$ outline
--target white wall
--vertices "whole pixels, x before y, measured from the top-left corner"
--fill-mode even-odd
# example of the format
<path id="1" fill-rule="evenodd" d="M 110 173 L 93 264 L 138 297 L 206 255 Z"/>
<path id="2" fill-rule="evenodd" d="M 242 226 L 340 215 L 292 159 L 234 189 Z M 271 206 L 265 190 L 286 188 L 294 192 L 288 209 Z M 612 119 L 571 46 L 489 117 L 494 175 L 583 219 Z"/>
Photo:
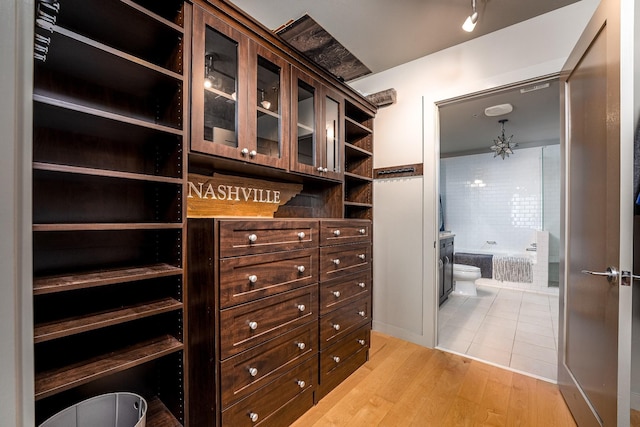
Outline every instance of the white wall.
<path id="1" fill-rule="evenodd" d="M 566 7 L 372 76 L 354 82 L 352 86 L 363 93 L 372 93 L 391 88 L 397 90 L 397 103 L 379 110 L 375 121 L 374 168 L 407 164 L 424 163 L 425 174 L 421 193 L 417 185 L 396 185 L 394 197 L 402 196 L 407 200 L 421 199 L 423 203 L 423 222 L 387 220 L 388 215 L 377 216 L 379 209 L 395 209 L 400 213 L 403 205 L 391 205 L 379 187 L 384 184 L 381 180 L 374 183 L 375 204 L 374 215 L 374 273 L 375 287 L 381 288 L 394 287 L 395 293 L 383 292 L 391 297 L 386 299 L 378 298 L 374 300 L 374 326 L 380 331 L 401 337 L 397 325 L 402 325 L 407 317 L 423 324 L 421 336 L 406 330 L 412 341 L 427 346 L 434 346 L 437 309 L 435 284 L 436 274 L 437 205 L 438 167 L 437 110 L 435 103 L 442 100 L 559 72 L 564 62 L 598 4 L 598 0 L 584 0 Z M 409 307 L 401 311 L 401 318 L 379 317 L 382 313 L 394 313 L 388 306 L 401 305 L 407 297 L 404 292 L 416 299 L 422 298 L 422 306 L 414 309 Z M 421 295 L 411 286 L 407 286 L 407 277 L 422 284 Z M 407 267 L 399 277 L 396 262 Z M 384 259 L 385 254 L 391 254 L 391 259 Z M 422 246 L 422 251 L 413 250 Z"/>
<path id="2" fill-rule="evenodd" d="M 0 143 L 0 265 L 0 369 L 0 424 L 8 426 L 33 426 L 33 364 L 31 258 L 31 123 L 31 109 L 33 17 L 34 1 L 12 0 L 0 2 L 0 94 L 0 128 L 2 132 Z"/>

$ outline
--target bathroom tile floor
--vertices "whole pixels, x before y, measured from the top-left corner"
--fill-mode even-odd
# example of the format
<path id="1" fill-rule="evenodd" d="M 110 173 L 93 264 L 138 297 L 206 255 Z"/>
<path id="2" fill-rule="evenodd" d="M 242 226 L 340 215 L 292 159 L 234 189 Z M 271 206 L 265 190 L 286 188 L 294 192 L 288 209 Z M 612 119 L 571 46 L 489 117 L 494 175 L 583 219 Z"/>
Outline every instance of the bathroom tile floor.
<path id="1" fill-rule="evenodd" d="M 477 285 L 478 296 L 471 297 L 452 294 L 440 307 L 438 322 L 438 347 L 444 349 L 467 355 L 552 381 L 557 381 L 558 295 L 557 288 L 549 288 L 549 292 L 544 293 L 483 285 Z"/>

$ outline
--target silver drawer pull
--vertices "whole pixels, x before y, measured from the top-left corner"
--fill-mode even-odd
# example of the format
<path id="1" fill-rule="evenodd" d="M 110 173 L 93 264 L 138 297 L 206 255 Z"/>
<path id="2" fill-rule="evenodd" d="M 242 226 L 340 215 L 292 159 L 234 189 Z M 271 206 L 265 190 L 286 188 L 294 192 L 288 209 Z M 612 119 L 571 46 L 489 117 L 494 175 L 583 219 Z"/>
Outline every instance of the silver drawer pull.
<path id="1" fill-rule="evenodd" d="M 302 264 L 301 266 L 297 266 L 297 269 L 299 273 L 303 273 L 305 270 L 305 268 Z"/>
<path id="2" fill-rule="evenodd" d="M 362 339 L 358 339 L 357 341 L 360 345 L 364 346 L 366 343 L 366 341 Z"/>
<path id="3" fill-rule="evenodd" d="M 340 264 L 340 259 L 333 259 L 332 261 L 336 266 Z"/>
<path id="4" fill-rule="evenodd" d="M 366 312 L 364 311 L 359 311 L 358 313 L 361 317 L 365 317 L 366 316 Z"/>
<path id="5" fill-rule="evenodd" d="M 301 380 L 299 380 L 296 382 L 297 384 L 300 388 L 304 388 L 306 385 L 305 381 Z"/>
<path id="6" fill-rule="evenodd" d="M 251 157 L 255 157 L 257 155 L 257 151 L 256 150 L 252 150 L 249 152 L 249 156 Z"/>
<path id="7" fill-rule="evenodd" d="M 254 423 L 256 423 L 258 421 L 259 417 L 257 413 L 251 412 L 249 415 L 250 420 Z"/>
<path id="8" fill-rule="evenodd" d="M 258 372 L 257 368 L 253 367 L 252 367 L 248 369 L 249 374 L 253 377 L 257 376 Z"/>
<path id="9" fill-rule="evenodd" d="M 250 329 L 252 330 L 256 330 L 258 326 L 258 323 L 254 321 L 250 321 L 248 324 Z"/>
<path id="10" fill-rule="evenodd" d="M 342 295 L 341 294 L 339 291 L 335 291 L 333 292 L 332 292 L 335 297 L 338 298 Z"/>
<path id="11" fill-rule="evenodd" d="M 258 279 L 256 275 L 250 275 L 248 278 L 249 282 L 254 283 L 256 283 Z"/>
<path id="12" fill-rule="evenodd" d="M 362 228 L 364 229 L 360 229 L 359 232 L 361 235 L 367 234 L 366 233 L 366 229 Z"/>
<path id="13" fill-rule="evenodd" d="M 359 254 L 358 257 L 359 258 L 362 260 L 365 260 L 366 259 L 366 255 L 364 254 Z"/>
<path id="14" fill-rule="evenodd" d="M 247 149 L 246 147 L 242 149 L 241 152 L 242 155 L 246 155 L 250 153 L 249 152 L 248 147 Z"/>
<path id="15" fill-rule="evenodd" d="M 321 166 L 317 168 L 318 173 L 319 172 L 323 172 L 323 167 Z"/>
<path id="16" fill-rule="evenodd" d="M 298 238 L 300 239 L 304 239 L 306 236 L 307 235 L 303 232 L 298 232 L 300 233 L 297 233 Z"/>
<path id="17" fill-rule="evenodd" d="M 256 242 L 258 238 L 256 234 L 251 234 L 248 236 L 248 240 L 252 243 L 254 243 Z"/>
<path id="18" fill-rule="evenodd" d="M 331 326 L 337 331 L 340 330 L 340 326 L 339 324 L 335 324 Z"/>
<path id="19" fill-rule="evenodd" d="M 304 350 L 306 347 L 306 346 L 304 342 L 299 342 L 298 344 L 297 342 L 297 346 L 300 350 Z"/>
<path id="20" fill-rule="evenodd" d="M 365 288 L 365 286 L 366 286 L 364 282 L 360 282 L 359 284 L 358 282 L 358 286 L 361 288 Z"/>
<path id="21" fill-rule="evenodd" d="M 297 307 L 300 312 L 304 312 L 306 308 L 304 304 L 299 304 Z"/>
<path id="22" fill-rule="evenodd" d="M 339 230 L 334 230 L 333 234 L 335 235 L 333 236 L 339 237 L 341 235 L 341 231 Z"/>
<path id="23" fill-rule="evenodd" d="M 335 363 L 339 363 L 340 361 L 340 357 L 336 356 L 334 356 L 332 357 L 335 362 Z"/>

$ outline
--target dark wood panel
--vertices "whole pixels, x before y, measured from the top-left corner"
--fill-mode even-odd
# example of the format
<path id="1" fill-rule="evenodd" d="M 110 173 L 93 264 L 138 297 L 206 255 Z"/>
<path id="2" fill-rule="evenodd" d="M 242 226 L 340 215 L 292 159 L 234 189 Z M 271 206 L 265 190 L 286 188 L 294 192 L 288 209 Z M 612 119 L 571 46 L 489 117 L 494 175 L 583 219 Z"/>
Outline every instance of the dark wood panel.
<path id="1" fill-rule="evenodd" d="M 187 391 L 190 397 L 188 403 L 187 411 L 191 426 L 215 426 L 219 415 L 217 371 L 218 350 L 216 333 L 218 317 L 216 305 L 217 293 L 215 287 L 215 277 L 216 267 L 215 262 L 214 223 L 213 219 L 188 219 L 187 224 L 187 297 L 188 308 L 187 359 L 188 363 L 187 378 Z"/>
<path id="2" fill-rule="evenodd" d="M 182 425 L 167 408 L 159 398 L 155 397 L 147 401 L 148 405 L 146 420 L 146 425 L 156 427 L 182 427 Z"/>
<path id="3" fill-rule="evenodd" d="M 242 351 L 251 348 L 292 328 L 317 319 L 318 313 L 317 286 L 312 285 L 307 287 L 287 292 L 242 305 L 220 311 L 220 359 L 225 359 Z"/>
<path id="4" fill-rule="evenodd" d="M 308 285 L 318 281 L 318 249 L 301 249 L 303 250 L 290 251 L 259 255 L 221 259 L 219 265 L 220 289 L 220 307 L 224 308 Z"/>
<path id="5" fill-rule="evenodd" d="M 359 243 L 355 244 L 320 247 L 320 280 L 323 282 L 346 274 L 371 268 L 371 254 L 372 252 L 370 243 Z"/>
<path id="6" fill-rule="evenodd" d="M 318 365 L 316 356 L 291 370 L 270 384 L 269 392 L 257 391 L 249 397 L 222 412 L 222 426 L 249 427 L 258 424 L 266 426 L 287 426 L 308 409 L 313 406 L 313 393 L 317 385 Z M 250 414 L 256 414 L 256 421 L 251 421 Z"/>
<path id="7" fill-rule="evenodd" d="M 219 222 L 220 257 L 258 254 L 279 251 L 288 251 L 316 247 L 318 243 L 318 222 L 313 220 L 276 220 L 270 221 L 232 220 L 223 220 Z"/>
<path id="8" fill-rule="evenodd" d="M 320 314 L 324 315 L 333 310 L 348 304 L 357 299 L 370 298 L 371 283 L 371 271 L 368 269 L 329 281 L 321 283 L 319 292 L 320 306 Z"/>
<path id="9" fill-rule="evenodd" d="M 290 331 L 274 339 L 222 362 L 220 367 L 221 375 L 221 385 L 222 405 L 223 409 L 269 383 L 296 364 L 312 355 L 317 353 L 317 322 L 313 322 Z"/>
<path id="10" fill-rule="evenodd" d="M 322 352 L 327 346 L 331 345 L 357 328 L 363 325 L 371 322 L 371 302 L 369 298 L 352 303 L 351 305 L 345 306 L 331 312 L 320 319 L 320 348 Z"/>

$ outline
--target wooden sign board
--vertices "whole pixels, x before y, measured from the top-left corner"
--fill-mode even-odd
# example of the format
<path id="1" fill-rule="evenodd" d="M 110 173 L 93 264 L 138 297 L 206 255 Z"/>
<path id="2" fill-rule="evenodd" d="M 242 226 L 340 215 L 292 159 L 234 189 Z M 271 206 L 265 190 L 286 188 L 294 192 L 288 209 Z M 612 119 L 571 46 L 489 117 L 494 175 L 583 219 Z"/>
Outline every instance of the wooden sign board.
<path id="1" fill-rule="evenodd" d="M 300 193 L 303 184 L 283 183 L 215 173 L 212 177 L 194 174 L 188 174 L 187 203 L 187 217 L 192 218 L 215 217 L 273 217 L 278 208 Z"/>

